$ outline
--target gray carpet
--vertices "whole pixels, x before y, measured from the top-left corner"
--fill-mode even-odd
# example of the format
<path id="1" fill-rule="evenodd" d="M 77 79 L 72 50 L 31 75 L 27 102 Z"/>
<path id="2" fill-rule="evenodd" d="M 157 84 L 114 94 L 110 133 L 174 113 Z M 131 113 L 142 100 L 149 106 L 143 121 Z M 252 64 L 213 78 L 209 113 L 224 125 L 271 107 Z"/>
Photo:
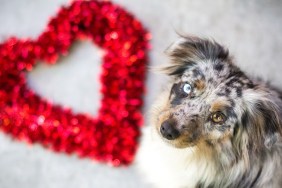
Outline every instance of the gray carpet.
<path id="1" fill-rule="evenodd" d="M 282 70 L 281 62 L 282 56 L 282 1 L 278 0 L 247 0 L 215 0 L 211 1 L 197 0 L 115 0 L 115 2 L 123 6 L 137 16 L 150 31 L 153 36 L 152 44 L 153 48 L 150 53 L 150 65 L 160 65 L 168 61 L 163 52 L 169 44 L 177 39 L 176 32 L 211 37 L 226 45 L 234 56 L 237 63 L 248 73 L 261 76 L 265 79 L 269 80 L 281 88 Z M 0 134 L 0 188 L 14 188 L 18 187 L 25 188 L 110 188 L 118 187 L 127 188 L 149 187 L 133 166 L 121 168 L 114 168 L 85 159 L 81 160 L 74 156 L 69 156 L 62 154 L 56 154 L 37 145 L 31 146 L 13 140 L 6 135 Z M 43 64 L 27 75 L 29 84 L 36 92 L 58 104 L 71 107 L 77 112 L 85 112 L 95 115 L 99 98 L 99 84 L 97 80 L 100 69 L 100 60 L 99 50 L 89 42 L 78 42 L 72 49 L 71 55 L 61 60 L 60 64 L 51 67 Z M 12 35 L 20 37 L 36 37 L 42 32 L 50 16 L 55 14 L 60 5 L 66 4 L 69 0 L 0 0 L 0 42 Z M 165 77 L 148 72 L 147 87 L 147 93 L 145 97 L 145 105 L 143 111 L 146 116 L 151 104 L 165 82 Z"/>

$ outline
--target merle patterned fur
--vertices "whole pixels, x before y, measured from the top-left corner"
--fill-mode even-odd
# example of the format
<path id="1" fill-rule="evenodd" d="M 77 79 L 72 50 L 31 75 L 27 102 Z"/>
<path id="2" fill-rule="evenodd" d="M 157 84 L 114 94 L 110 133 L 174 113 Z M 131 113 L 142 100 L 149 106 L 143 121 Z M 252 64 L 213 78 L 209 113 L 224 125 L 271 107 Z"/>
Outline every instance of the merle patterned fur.
<path id="1" fill-rule="evenodd" d="M 147 164 L 151 167 L 142 167 L 151 178 L 152 182 L 161 187 L 165 185 L 175 188 L 182 187 L 213 187 L 217 188 L 224 187 L 282 187 L 282 142 L 281 138 L 282 132 L 282 107 L 281 92 L 268 84 L 247 75 L 233 63 L 233 59 L 229 54 L 228 50 L 216 42 L 211 40 L 194 37 L 183 37 L 180 41 L 172 46 L 168 51 L 171 61 L 171 65 L 161 68 L 163 72 L 171 77 L 171 82 L 167 84 L 167 88 L 160 96 L 153 107 L 152 114 L 153 135 L 161 139 L 160 146 L 165 145 L 178 150 L 170 149 L 161 150 L 153 149 L 145 161 L 139 158 L 142 164 Z M 144 145 L 139 154 L 146 158 L 149 148 L 157 144 L 155 140 L 150 140 L 150 146 Z M 221 123 L 212 122 L 211 118 L 213 113 L 220 113 L 224 117 Z M 183 93 L 183 86 L 188 83 L 192 86 L 192 93 Z M 162 166 L 160 179 L 157 171 L 154 167 L 154 163 L 157 167 Z M 194 167 L 199 171 L 200 175 L 190 174 Z M 175 156 L 178 151 L 182 158 L 175 161 Z"/>

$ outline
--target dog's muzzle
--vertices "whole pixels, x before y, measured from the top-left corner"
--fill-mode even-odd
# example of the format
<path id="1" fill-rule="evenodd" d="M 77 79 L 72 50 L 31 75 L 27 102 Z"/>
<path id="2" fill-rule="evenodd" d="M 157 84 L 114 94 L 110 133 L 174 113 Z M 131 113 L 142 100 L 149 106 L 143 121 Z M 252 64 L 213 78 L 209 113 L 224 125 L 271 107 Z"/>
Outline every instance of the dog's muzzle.
<path id="1" fill-rule="evenodd" d="M 169 140 L 173 140 L 179 137 L 180 136 L 180 132 L 174 127 L 174 125 L 173 121 L 169 120 L 165 120 L 161 125 L 160 130 L 161 135 L 165 138 Z"/>

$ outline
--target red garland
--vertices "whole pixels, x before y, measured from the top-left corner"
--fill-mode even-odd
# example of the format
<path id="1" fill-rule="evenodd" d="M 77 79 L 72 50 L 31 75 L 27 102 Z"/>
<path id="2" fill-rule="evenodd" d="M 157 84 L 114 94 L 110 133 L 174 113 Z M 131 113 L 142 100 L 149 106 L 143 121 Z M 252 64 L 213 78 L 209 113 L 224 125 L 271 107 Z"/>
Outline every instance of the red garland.
<path id="1" fill-rule="evenodd" d="M 11 134 L 16 138 L 31 143 L 37 142 L 56 151 L 68 153 L 75 153 L 83 157 L 88 157 L 115 165 L 128 164 L 132 161 L 137 147 L 140 127 L 142 123 L 142 117 L 140 110 L 142 103 L 142 95 L 144 91 L 144 78 L 146 70 L 146 53 L 150 36 L 139 21 L 130 14 L 120 7 L 109 2 L 93 1 L 75 1 L 70 6 L 61 8 L 56 17 L 51 19 L 45 31 L 35 40 L 20 40 L 13 37 L 0 45 L 0 128 L 5 132 Z M 29 88 L 26 83 L 25 72 L 32 70 L 38 60 L 43 60 L 54 64 L 59 55 L 66 55 L 72 43 L 76 40 L 82 38 L 90 38 L 95 44 L 104 49 L 106 53 L 103 58 L 101 81 L 102 102 L 97 117 L 93 118 L 85 114 L 75 114 L 69 109 L 65 109 L 60 106 L 55 105 L 40 97 Z"/>

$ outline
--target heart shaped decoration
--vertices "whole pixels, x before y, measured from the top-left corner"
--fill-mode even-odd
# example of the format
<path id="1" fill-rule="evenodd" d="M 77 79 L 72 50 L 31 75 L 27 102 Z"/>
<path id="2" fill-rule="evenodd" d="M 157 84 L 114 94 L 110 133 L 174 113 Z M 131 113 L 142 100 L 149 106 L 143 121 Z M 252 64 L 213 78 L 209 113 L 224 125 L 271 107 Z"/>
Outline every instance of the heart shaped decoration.
<path id="1" fill-rule="evenodd" d="M 45 31 L 35 40 L 23 40 L 12 38 L 0 45 L 0 129 L 20 140 L 26 141 L 30 143 L 39 143 L 48 148 L 65 153 L 75 153 L 82 157 L 89 157 L 99 161 L 106 162 L 116 166 L 122 164 L 128 164 L 132 161 L 137 147 L 140 127 L 142 123 L 142 116 L 140 112 L 142 105 L 142 97 L 144 90 L 144 81 L 146 69 L 146 53 L 150 36 L 137 19 L 120 7 L 109 2 L 95 1 L 75 1 L 70 6 L 61 8 L 56 17 L 51 19 Z M 75 114 L 71 111 L 40 97 L 27 86 L 25 75 L 26 71 L 31 71 L 39 59 L 54 64 L 60 55 L 66 55 L 73 41 L 83 38 L 88 38 L 105 51 L 103 58 L 101 78 L 101 87 L 102 99 L 97 116 L 93 118 L 86 114 Z"/>

